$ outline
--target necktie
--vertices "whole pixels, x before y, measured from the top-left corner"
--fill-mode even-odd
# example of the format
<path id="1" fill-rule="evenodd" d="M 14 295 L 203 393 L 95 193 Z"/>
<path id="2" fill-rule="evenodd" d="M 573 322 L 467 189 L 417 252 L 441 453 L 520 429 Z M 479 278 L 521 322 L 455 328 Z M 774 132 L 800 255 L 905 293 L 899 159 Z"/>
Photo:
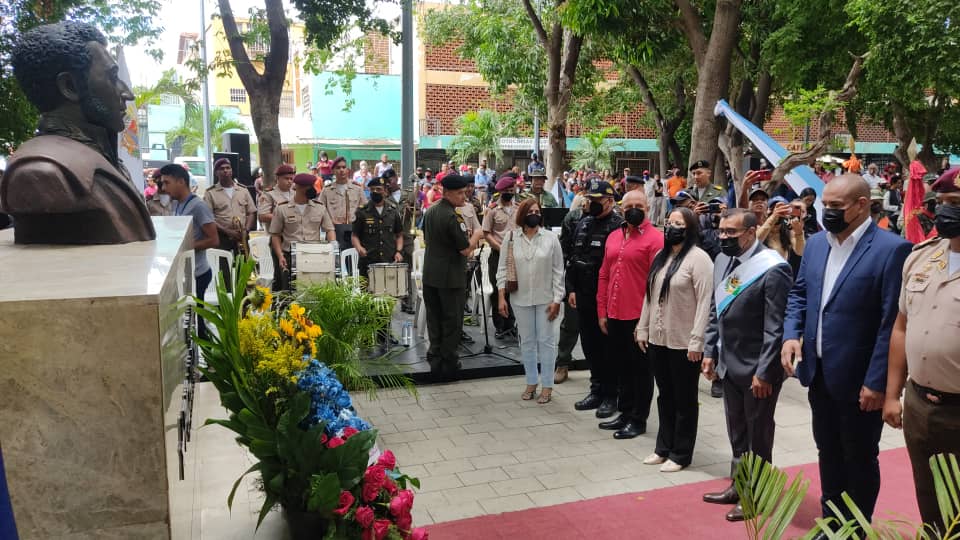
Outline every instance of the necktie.
<path id="1" fill-rule="evenodd" d="M 739 258 L 733 258 L 728 266 L 728 267 L 724 274 L 724 278 L 728 277 L 740 264 Z"/>

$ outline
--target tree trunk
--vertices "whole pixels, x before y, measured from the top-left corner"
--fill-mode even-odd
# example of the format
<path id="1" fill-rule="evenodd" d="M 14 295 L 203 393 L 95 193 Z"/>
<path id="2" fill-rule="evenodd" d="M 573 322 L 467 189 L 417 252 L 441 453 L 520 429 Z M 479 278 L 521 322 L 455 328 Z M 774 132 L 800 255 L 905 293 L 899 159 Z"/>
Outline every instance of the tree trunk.
<path id="1" fill-rule="evenodd" d="M 896 103 L 892 103 L 891 106 L 893 112 L 892 119 L 892 126 L 894 134 L 899 144 L 893 153 L 901 165 L 901 170 L 905 172 L 909 170 L 910 158 L 907 150 L 914 138 L 913 132 L 908 124 L 905 111 L 901 106 Z"/>
<path id="2" fill-rule="evenodd" d="M 732 53 L 739 34 L 741 0 L 717 0 L 711 33 L 702 62 L 698 62 L 698 71 L 697 96 L 694 110 L 690 154 L 689 159 L 690 163 L 703 159 L 710 159 L 716 154 L 718 147 L 719 126 L 714 113 L 714 108 L 718 100 L 727 96 L 730 74 Z M 691 32 L 698 31 L 702 33 L 702 27 L 697 28 L 684 23 L 684 28 L 691 43 L 698 42 Z M 678 6 L 686 2 L 678 2 Z"/>
<path id="3" fill-rule="evenodd" d="M 259 163 L 263 173 L 263 188 L 273 186 L 276 180 L 274 173 L 281 164 L 282 158 L 282 143 L 278 120 L 280 94 L 272 95 L 270 91 L 265 91 L 255 99 L 250 94 L 251 115 L 254 129 L 257 134 L 258 142 Z"/>

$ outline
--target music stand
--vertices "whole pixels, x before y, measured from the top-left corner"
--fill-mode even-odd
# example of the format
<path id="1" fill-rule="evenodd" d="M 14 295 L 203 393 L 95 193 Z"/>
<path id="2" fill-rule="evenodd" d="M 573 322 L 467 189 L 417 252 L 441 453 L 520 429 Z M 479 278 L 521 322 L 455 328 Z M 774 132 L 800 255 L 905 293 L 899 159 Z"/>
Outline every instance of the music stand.
<path id="1" fill-rule="evenodd" d="M 474 277 L 480 297 L 481 307 L 481 316 L 484 317 L 483 323 L 484 335 L 484 345 L 481 352 L 472 352 L 466 355 L 459 356 L 458 360 L 483 356 L 494 356 L 520 365 L 522 362 L 516 359 L 494 351 L 489 340 L 489 325 L 486 320 L 485 299 L 485 295 L 483 292 L 483 281 L 482 283 L 484 269 L 482 264 L 478 264 L 478 271 L 474 273 Z M 481 243 L 477 255 L 478 262 L 482 260 L 483 245 Z M 461 343 L 461 347 L 468 351 L 471 350 Z"/>

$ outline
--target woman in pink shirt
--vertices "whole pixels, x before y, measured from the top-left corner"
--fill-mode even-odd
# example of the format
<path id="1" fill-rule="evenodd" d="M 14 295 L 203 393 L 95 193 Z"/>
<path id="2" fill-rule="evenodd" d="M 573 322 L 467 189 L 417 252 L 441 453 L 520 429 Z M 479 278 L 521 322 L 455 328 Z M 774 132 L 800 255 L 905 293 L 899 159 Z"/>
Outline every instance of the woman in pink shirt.
<path id="1" fill-rule="evenodd" d="M 649 203 L 641 189 L 627 193 L 622 202 L 626 223 L 607 237 L 603 262 L 599 273 L 597 301 L 600 328 L 609 338 L 609 349 L 618 352 L 613 359 L 619 382 L 618 418 L 598 424 L 601 429 L 615 430 L 614 439 L 630 439 L 644 433 L 653 395 L 653 374 L 645 353 L 641 351 L 634 339 L 634 331 L 640 318 L 645 295 L 645 284 L 655 256 L 664 247 L 664 236 L 645 218 Z"/>

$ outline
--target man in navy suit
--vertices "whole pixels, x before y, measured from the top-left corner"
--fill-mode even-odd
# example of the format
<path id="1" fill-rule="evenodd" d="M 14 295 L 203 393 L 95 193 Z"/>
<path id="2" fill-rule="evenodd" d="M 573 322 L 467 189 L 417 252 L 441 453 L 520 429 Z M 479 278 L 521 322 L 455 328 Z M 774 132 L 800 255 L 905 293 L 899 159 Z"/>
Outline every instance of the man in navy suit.
<path id="1" fill-rule="evenodd" d="M 787 305 L 781 361 L 788 374 L 796 373 L 801 383 L 809 388 L 813 433 L 818 448 L 822 495 L 821 502 L 824 517 L 832 516 L 826 502 L 831 501 L 845 509 L 840 493 L 847 492 L 868 520 L 872 517 L 880 485 L 880 474 L 878 461 L 879 441 L 883 425 L 882 409 L 887 378 L 887 361 L 891 331 L 897 316 L 902 267 L 911 250 L 911 244 L 893 234 L 878 228 L 870 218 L 870 187 L 861 176 L 849 174 L 832 179 L 822 194 L 824 231 L 809 238 Z"/>

